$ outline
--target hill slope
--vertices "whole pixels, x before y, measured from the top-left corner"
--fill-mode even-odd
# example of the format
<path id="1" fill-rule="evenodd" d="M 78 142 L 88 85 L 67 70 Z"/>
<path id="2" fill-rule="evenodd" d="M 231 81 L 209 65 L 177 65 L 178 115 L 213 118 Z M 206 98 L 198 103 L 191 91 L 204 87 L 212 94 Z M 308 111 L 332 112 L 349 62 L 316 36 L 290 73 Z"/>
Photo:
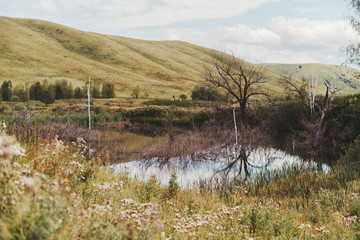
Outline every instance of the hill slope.
<path id="1" fill-rule="evenodd" d="M 139 86 L 141 95 L 147 95 L 151 98 L 170 98 L 174 95 L 177 96 L 182 93 L 190 94 L 193 87 L 203 80 L 204 65 L 211 61 L 214 55 L 220 52 L 184 42 L 176 41 L 148 41 L 81 31 L 57 24 L 39 20 L 0 17 L 0 82 L 11 79 L 14 84 L 47 80 L 52 81 L 60 79 L 65 79 L 77 86 L 83 85 L 89 76 L 95 79 L 114 83 L 118 97 L 131 97 L 132 90 Z M 280 93 L 282 88 L 278 81 L 281 76 L 281 71 L 270 68 L 267 74 L 268 81 L 267 85 L 274 93 Z"/>
<path id="2" fill-rule="evenodd" d="M 265 64 L 265 67 L 269 69 L 277 72 L 281 74 L 291 76 L 295 78 L 300 79 L 304 78 L 309 79 L 318 77 L 318 85 L 320 88 L 324 88 L 324 83 L 330 85 L 331 81 L 337 79 L 336 84 L 336 88 L 342 93 L 353 93 L 360 92 L 360 82 L 357 76 L 360 74 L 358 70 L 349 67 L 336 65 L 322 64 Z"/>

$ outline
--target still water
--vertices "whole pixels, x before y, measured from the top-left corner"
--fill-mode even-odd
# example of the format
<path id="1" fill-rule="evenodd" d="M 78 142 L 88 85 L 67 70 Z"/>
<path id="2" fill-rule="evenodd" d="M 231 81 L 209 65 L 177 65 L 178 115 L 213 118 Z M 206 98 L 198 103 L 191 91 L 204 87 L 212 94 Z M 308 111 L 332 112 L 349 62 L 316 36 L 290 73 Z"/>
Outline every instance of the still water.
<path id="1" fill-rule="evenodd" d="M 290 155 L 280 150 L 269 148 L 259 148 L 252 150 L 247 150 L 246 157 L 246 161 L 237 160 L 239 155 L 238 149 L 233 147 L 222 149 L 215 154 L 213 150 L 195 154 L 190 156 L 176 157 L 164 160 L 158 158 L 154 158 L 147 160 L 137 160 L 129 162 L 111 165 L 110 168 L 116 173 L 127 172 L 130 176 L 139 180 L 148 181 L 152 176 L 156 176 L 157 180 L 164 186 L 167 185 L 173 172 L 175 172 L 177 177 L 177 181 L 181 188 L 190 188 L 203 180 L 207 181 L 211 181 L 224 176 L 224 172 L 228 170 L 227 178 L 231 179 L 236 176 L 245 177 L 247 174 L 247 180 L 252 180 L 262 173 L 279 170 L 288 167 L 296 165 L 302 168 L 315 168 L 326 173 L 330 171 L 330 167 L 325 164 L 318 164 L 312 161 L 305 161 L 298 157 Z M 234 163 L 231 168 L 228 168 L 231 163 Z M 245 173 L 245 167 L 248 173 Z"/>

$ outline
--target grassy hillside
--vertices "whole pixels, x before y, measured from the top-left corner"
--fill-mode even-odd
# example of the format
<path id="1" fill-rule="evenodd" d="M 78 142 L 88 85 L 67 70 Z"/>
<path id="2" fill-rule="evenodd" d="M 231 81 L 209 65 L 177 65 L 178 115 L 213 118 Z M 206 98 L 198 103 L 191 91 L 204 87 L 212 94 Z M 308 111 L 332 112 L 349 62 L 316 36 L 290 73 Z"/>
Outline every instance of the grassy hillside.
<path id="1" fill-rule="evenodd" d="M 116 92 L 118 97 L 130 97 L 133 90 L 139 85 L 141 97 L 146 95 L 150 98 L 170 98 L 174 95 L 178 96 L 182 93 L 190 95 L 192 88 L 203 80 L 204 65 L 211 61 L 213 56 L 220 53 L 216 51 L 180 41 L 148 41 L 81 31 L 57 24 L 39 20 L 0 17 L 0 82 L 7 80 L 12 80 L 14 84 L 47 80 L 51 82 L 60 79 L 65 79 L 71 82 L 75 86 L 83 85 L 88 77 L 114 83 Z M 276 69 L 267 73 L 268 86 L 274 93 L 279 93 L 283 90 L 278 81 L 281 76 Z M 347 88 L 352 93 L 355 89 Z"/>
<path id="2" fill-rule="evenodd" d="M 303 78 L 303 77 L 312 79 L 312 76 L 318 76 L 318 86 L 322 87 L 325 86 L 324 83 L 330 84 L 331 79 L 337 79 L 336 85 L 337 89 L 339 89 L 341 93 L 354 93 L 360 91 L 360 83 L 357 77 L 360 73 L 358 70 L 349 67 L 336 65 L 322 64 L 266 64 L 267 68 L 277 72 L 284 75 L 289 75 L 299 79 Z"/>

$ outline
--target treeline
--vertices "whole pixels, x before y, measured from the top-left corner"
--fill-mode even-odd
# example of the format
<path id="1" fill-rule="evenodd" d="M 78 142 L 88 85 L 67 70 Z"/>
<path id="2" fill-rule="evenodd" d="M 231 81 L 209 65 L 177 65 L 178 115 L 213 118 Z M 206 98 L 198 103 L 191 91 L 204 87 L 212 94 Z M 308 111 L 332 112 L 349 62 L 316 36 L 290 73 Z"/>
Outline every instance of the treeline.
<path id="1" fill-rule="evenodd" d="M 39 100 L 47 104 L 51 104 L 58 99 L 85 98 L 87 97 L 87 86 L 73 88 L 72 83 L 69 83 L 65 80 L 60 80 L 50 83 L 45 80 L 41 83 L 39 81 L 31 85 L 27 83 L 23 85 L 16 85 L 14 88 L 11 80 L 3 82 L 1 86 L 0 99 L 4 101 L 25 102 L 31 100 Z M 106 83 L 102 83 L 102 84 L 98 81 L 94 81 L 91 85 L 91 98 L 114 98 L 115 96 L 114 84 Z"/>

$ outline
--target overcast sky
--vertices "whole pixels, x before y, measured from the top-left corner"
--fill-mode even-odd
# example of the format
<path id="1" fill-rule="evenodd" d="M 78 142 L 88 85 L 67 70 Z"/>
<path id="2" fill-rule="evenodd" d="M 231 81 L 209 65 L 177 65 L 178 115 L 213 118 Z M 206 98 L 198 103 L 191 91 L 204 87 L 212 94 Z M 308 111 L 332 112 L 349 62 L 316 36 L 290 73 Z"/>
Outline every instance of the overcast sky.
<path id="1" fill-rule="evenodd" d="M 181 40 L 227 52 L 254 62 L 305 63 L 321 63 L 342 64 L 346 57 L 339 52 L 340 48 L 356 40 L 356 35 L 347 22 L 345 16 L 348 12 L 348 3 L 344 0 L 198 0 L 0 0 L 0 15 L 4 16 L 42 19 L 62 24 L 82 30 L 150 40 Z"/>

